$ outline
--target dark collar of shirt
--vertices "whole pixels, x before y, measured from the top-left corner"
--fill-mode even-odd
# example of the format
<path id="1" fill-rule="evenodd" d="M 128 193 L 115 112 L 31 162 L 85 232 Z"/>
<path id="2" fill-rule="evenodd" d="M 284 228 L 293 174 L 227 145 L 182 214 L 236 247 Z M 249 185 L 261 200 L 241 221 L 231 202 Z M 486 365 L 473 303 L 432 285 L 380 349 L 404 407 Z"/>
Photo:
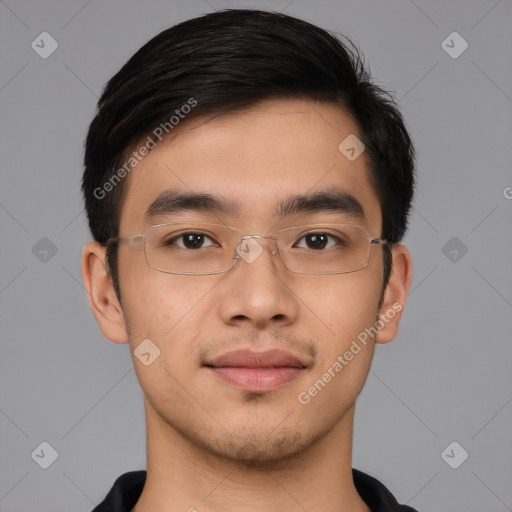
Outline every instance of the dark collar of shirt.
<path id="1" fill-rule="evenodd" d="M 142 492 L 146 478 L 146 470 L 126 472 L 118 478 L 103 502 L 94 508 L 92 512 L 130 512 L 138 500 Z M 400 505 L 388 489 L 380 482 L 376 479 L 354 468 L 352 470 L 355 487 L 358 493 L 368 506 L 372 512 L 417 512 L 416 510 L 406 505 Z"/>

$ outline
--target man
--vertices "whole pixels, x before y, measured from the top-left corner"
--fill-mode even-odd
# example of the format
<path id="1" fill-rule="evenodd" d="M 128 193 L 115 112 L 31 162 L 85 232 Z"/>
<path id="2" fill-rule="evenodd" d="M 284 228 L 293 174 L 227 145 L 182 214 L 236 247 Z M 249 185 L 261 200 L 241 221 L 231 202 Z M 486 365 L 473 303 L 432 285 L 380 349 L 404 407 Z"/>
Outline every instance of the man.
<path id="1" fill-rule="evenodd" d="M 370 368 L 375 343 L 386 343 L 395 338 L 411 280 L 412 265 L 407 248 L 399 243 L 405 232 L 414 186 L 414 149 L 393 101 L 372 83 L 357 54 L 324 31 L 301 20 L 279 14 L 247 10 L 227 10 L 186 21 L 159 34 L 140 49 L 107 84 L 87 136 L 83 188 L 93 241 L 83 250 L 82 273 L 91 307 L 104 336 L 116 343 L 129 343 L 137 376 L 143 390 L 147 432 L 147 470 L 123 474 L 95 512 L 332 511 L 414 511 L 396 501 L 381 482 L 351 467 L 354 409 Z"/>

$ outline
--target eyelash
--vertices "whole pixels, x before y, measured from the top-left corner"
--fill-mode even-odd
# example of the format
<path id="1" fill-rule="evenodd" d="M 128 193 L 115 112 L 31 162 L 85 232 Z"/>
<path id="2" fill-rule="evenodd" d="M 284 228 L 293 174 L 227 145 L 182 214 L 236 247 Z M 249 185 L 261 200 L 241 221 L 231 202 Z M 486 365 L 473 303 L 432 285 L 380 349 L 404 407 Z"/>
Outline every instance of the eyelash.
<path id="1" fill-rule="evenodd" d="M 176 235 L 169 239 L 164 241 L 163 245 L 168 246 L 175 245 L 175 241 L 182 240 L 187 236 L 192 235 L 196 235 L 203 236 L 207 238 L 214 243 L 217 244 L 212 236 L 205 233 L 199 232 L 187 232 Z M 326 235 L 330 239 L 335 241 L 338 245 L 343 246 L 347 246 L 346 242 L 338 237 L 331 233 L 323 232 L 317 231 L 319 232 L 310 232 L 302 235 L 294 245 L 303 240 L 307 237 L 315 235 Z M 185 249 L 194 250 L 183 246 L 178 246 Z M 211 245 L 207 246 L 211 248 Z"/>

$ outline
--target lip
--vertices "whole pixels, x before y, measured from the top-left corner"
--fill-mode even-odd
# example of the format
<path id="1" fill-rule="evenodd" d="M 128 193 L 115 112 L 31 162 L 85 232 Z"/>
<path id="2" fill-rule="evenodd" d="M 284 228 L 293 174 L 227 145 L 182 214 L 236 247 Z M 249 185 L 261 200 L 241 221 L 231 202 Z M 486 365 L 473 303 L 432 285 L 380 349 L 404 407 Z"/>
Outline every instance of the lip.
<path id="1" fill-rule="evenodd" d="M 290 353 L 277 349 L 267 350 L 268 351 L 258 352 L 247 350 L 237 350 L 224 353 L 206 364 L 208 366 L 221 367 L 266 368 L 284 367 L 303 368 L 307 366 L 301 360 Z"/>
<path id="2" fill-rule="evenodd" d="M 228 352 L 221 355 L 204 365 L 210 371 L 218 377 L 229 383 L 238 387 L 245 391 L 260 392 L 273 390 L 298 377 L 307 369 L 307 365 L 290 353 L 280 350 L 274 349 L 262 352 L 256 352 L 249 350 L 240 350 Z"/>

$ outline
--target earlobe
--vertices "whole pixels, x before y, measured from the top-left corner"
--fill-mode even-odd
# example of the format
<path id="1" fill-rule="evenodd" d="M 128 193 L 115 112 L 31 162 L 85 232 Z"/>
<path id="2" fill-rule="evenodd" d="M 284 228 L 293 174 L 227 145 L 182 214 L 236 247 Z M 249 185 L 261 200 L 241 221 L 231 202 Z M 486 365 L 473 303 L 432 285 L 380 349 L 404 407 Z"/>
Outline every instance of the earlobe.
<path id="1" fill-rule="evenodd" d="M 375 339 L 376 343 L 387 343 L 393 340 L 397 334 L 400 321 L 404 309 L 412 278 L 412 263 L 409 251 L 405 245 L 401 244 L 396 244 L 391 247 L 392 255 L 392 268 L 381 306 L 379 310 L 379 319 L 378 323 L 379 331 Z"/>
<path id="2" fill-rule="evenodd" d="M 116 343 L 127 343 L 129 339 L 122 308 L 116 295 L 113 287 L 112 280 L 108 273 L 105 262 L 106 251 L 106 247 L 97 242 L 89 242 L 84 247 L 82 253 L 82 277 L 91 309 L 104 336 L 108 339 Z"/>

